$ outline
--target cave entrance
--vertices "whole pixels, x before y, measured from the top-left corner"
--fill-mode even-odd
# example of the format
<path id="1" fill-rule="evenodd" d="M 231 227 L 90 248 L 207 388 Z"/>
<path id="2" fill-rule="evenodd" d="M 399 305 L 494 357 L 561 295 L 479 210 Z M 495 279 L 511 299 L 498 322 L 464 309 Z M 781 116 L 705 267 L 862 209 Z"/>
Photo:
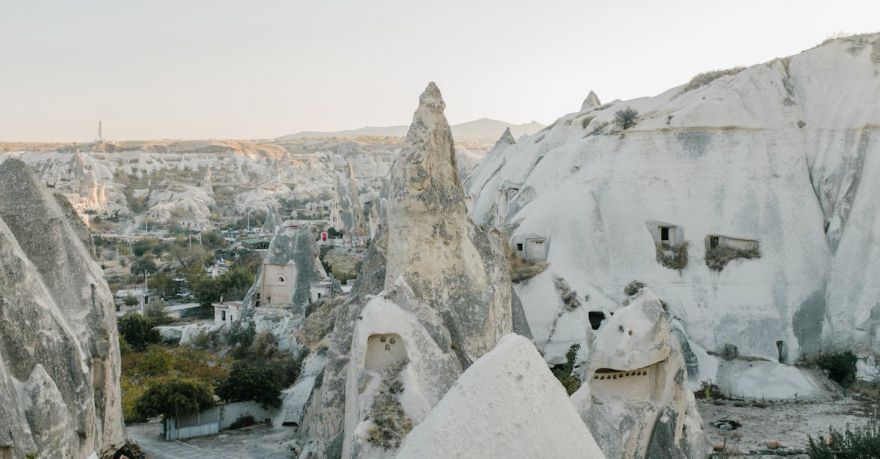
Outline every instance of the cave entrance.
<path id="1" fill-rule="evenodd" d="M 606 317 L 604 312 L 600 311 L 588 311 L 588 317 L 592 330 L 598 330 Z"/>

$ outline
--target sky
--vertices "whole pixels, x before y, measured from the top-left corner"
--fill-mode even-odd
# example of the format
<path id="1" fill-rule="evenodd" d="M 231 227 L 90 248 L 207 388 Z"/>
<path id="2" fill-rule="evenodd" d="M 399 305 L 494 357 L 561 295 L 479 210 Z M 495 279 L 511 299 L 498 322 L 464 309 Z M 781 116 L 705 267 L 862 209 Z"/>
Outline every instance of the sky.
<path id="1" fill-rule="evenodd" d="M 626 1 L 410 0 L 149 0 L 0 0 L 0 141 L 93 141 L 99 120 L 103 121 L 105 138 L 117 140 L 238 138 L 247 139 L 269 138 L 306 130 L 335 130 L 409 123 L 425 84 L 435 80 L 446 98 L 448 119 L 454 124 L 484 117 L 520 123 L 536 120 L 546 124 L 577 109 L 588 92 L 594 89 L 603 101 L 653 95 L 686 82 L 698 72 L 759 63 L 805 50 L 838 33 L 880 32 L 880 0 L 851 0 L 630 0 Z"/>

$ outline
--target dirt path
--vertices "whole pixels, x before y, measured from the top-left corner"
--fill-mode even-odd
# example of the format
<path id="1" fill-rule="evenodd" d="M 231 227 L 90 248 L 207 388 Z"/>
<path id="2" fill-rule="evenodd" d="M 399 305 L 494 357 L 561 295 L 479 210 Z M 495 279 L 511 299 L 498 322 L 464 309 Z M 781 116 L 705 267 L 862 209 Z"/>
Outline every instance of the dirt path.
<path id="1" fill-rule="evenodd" d="M 821 402 L 784 402 L 762 403 L 730 401 L 698 401 L 699 409 L 704 425 L 704 430 L 709 436 L 713 444 L 726 443 L 729 449 L 750 456 L 790 455 L 806 448 L 808 435 L 815 438 L 820 434 L 827 434 L 830 425 L 839 430 L 847 426 L 860 426 L 866 424 L 871 407 L 867 402 L 847 395 L 837 400 Z M 742 425 L 731 431 L 725 431 L 712 424 L 721 420 L 732 420 Z M 782 447 L 775 451 L 768 450 L 767 445 L 768 440 L 777 440 L 781 442 Z"/>

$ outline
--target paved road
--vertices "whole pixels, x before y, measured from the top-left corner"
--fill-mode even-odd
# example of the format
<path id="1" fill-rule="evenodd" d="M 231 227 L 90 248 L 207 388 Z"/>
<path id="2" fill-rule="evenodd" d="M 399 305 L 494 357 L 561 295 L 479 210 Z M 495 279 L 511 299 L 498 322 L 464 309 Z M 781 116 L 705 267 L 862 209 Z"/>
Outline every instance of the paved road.
<path id="1" fill-rule="evenodd" d="M 231 459 L 250 458 L 290 458 L 289 442 L 294 432 L 291 428 L 274 428 L 267 426 L 256 426 L 233 431 L 225 431 L 219 434 L 180 441 L 166 441 L 160 438 L 161 425 L 157 422 L 127 426 L 127 435 L 142 447 L 150 459 L 183 459 L 206 458 Z"/>

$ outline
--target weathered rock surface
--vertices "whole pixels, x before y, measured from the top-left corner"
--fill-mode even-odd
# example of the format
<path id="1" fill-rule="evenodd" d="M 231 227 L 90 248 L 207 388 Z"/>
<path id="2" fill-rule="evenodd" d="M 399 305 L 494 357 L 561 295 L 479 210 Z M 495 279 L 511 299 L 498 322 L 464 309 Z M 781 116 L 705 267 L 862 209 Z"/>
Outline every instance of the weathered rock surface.
<path id="1" fill-rule="evenodd" d="M 245 319 L 254 322 L 257 333 L 266 331 L 275 335 L 279 340 L 279 348 L 297 354 L 303 349 L 304 344 L 298 341 L 299 332 L 309 314 L 313 312 L 310 297 L 310 288 L 316 282 L 329 281 L 318 259 L 317 232 L 314 227 L 296 227 L 284 222 L 278 228 L 271 241 L 262 265 L 257 274 L 254 285 L 248 291 L 243 301 Z M 339 283 L 331 281 L 331 288 L 334 293 L 341 293 Z"/>
<path id="2" fill-rule="evenodd" d="M 335 224 L 338 229 L 343 229 L 356 236 L 369 236 L 369 231 L 368 227 L 359 196 L 357 179 L 351 163 L 348 162 L 345 175 L 338 174 L 336 178 L 336 201 L 334 206 L 331 210 L 331 223 Z"/>
<path id="3" fill-rule="evenodd" d="M 384 209 L 385 217 L 362 263 L 361 274 L 350 301 L 338 308 L 334 329 L 328 337 L 328 362 L 304 415 L 303 438 L 309 442 L 301 457 L 391 457 L 410 428 L 422 421 L 458 377 L 472 362 L 490 350 L 512 327 L 512 290 L 500 235 L 477 226 L 467 216 L 450 128 L 443 114 L 445 105 L 436 86 L 432 82 L 423 93 L 400 157 L 393 167 Z"/>
<path id="4" fill-rule="evenodd" d="M 32 452 L 44 457 L 85 457 L 94 452 L 100 454 L 114 451 L 124 441 L 119 382 L 120 364 L 114 302 L 100 268 L 93 259 L 89 249 L 56 200 L 43 186 L 28 167 L 18 160 L 6 160 L 0 167 L 0 427 L 0 457 L 23 457 Z"/>
<path id="5" fill-rule="evenodd" d="M 649 289 L 644 288 L 630 304 L 620 309 L 600 328 L 593 341 L 582 388 L 572 395 L 572 399 L 607 457 L 650 458 L 654 457 L 683 458 L 705 457 L 708 452 L 708 442 L 702 431 L 702 423 L 693 394 L 687 387 L 687 375 L 679 341 L 672 335 L 668 315 L 663 309 L 659 300 Z"/>
<path id="6" fill-rule="evenodd" d="M 880 34 L 838 38 L 793 56 L 736 70 L 710 73 L 653 97 L 614 102 L 563 116 L 547 129 L 491 151 L 468 179 L 474 221 L 511 229 L 512 237 L 534 234 L 550 239 L 547 270 L 516 287 L 539 348 L 549 360 L 561 358 L 570 343 L 588 340 L 583 325 L 591 312 L 609 314 L 619 306 L 623 287 L 634 279 L 646 283 L 669 307 L 695 353 L 721 353 L 727 344 L 737 347 L 740 356 L 790 364 L 818 351 L 853 349 L 866 356 L 880 351 L 880 307 L 878 224 L 880 217 Z M 719 271 L 710 268 L 712 235 L 758 243 L 760 258 L 734 258 Z M 679 269 L 666 267 L 656 259 L 662 225 L 678 231 L 688 250 Z M 565 311 L 551 284 L 556 276 L 565 278 L 584 301 L 580 308 Z M 717 362 L 695 367 L 694 381 L 717 380 Z M 628 108 L 637 111 L 636 124 L 624 130 L 615 122 L 615 114 Z"/>
<path id="7" fill-rule="evenodd" d="M 482 458 L 546 457 L 599 458 L 605 457 L 559 383 L 549 370 L 542 357 L 528 339 L 512 334 L 503 338 L 494 349 L 479 359 L 463 373 L 439 403 L 429 414 L 405 439 L 397 458 L 421 458 L 477 457 Z"/>
<path id="8" fill-rule="evenodd" d="M 581 111 L 586 111 L 598 108 L 602 105 L 596 93 L 591 90 L 588 95 L 583 102 L 581 107 Z"/>

